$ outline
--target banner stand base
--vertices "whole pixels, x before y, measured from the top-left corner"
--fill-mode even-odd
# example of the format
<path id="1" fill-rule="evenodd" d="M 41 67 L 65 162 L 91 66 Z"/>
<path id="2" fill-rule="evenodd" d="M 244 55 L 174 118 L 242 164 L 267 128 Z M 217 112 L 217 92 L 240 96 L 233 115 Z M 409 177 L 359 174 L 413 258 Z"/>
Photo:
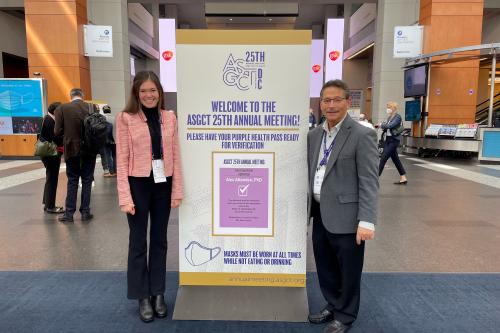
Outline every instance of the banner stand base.
<path id="1" fill-rule="evenodd" d="M 173 320 L 213 320 L 236 321 L 271 321 L 294 322 L 307 322 L 309 310 L 306 288 L 276 287 L 246 287 L 224 286 L 179 286 L 173 316 Z"/>

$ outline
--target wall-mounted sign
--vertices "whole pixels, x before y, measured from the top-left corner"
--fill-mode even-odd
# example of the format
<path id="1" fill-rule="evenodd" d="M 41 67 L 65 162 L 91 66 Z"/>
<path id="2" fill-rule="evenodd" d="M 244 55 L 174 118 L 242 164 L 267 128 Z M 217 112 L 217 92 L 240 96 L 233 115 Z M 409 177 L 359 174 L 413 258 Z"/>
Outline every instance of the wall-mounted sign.
<path id="1" fill-rule="evenodd" d="M 0 134 L 35 134 L 40 133 L 42 119 L 46 105 L 46 87 L 42 79 L 0 79 Z"/>
<path id="2" fill-rule="evenodd" d="M 423 40 L 423 26 L 396 26 L 394 29 L 394 41 L 393 58 L 408 58 L 420 56 L 422 54 Z"/>
<path id="3" fill-rule="evenodd" d="M 112 30 L 112 26 L 85 25 L 84 26 L 84 55 L 91 57 L 113 57 L 113 47 Z"/>

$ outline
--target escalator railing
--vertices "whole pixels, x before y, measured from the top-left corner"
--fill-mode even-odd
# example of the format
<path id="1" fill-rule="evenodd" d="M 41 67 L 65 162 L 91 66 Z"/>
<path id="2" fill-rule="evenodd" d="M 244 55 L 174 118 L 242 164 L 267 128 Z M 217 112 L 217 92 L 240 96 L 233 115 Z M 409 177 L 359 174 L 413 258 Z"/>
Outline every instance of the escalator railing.
<path id="1" fill-rule="evenodd" d="M 476 122 L 480 125 L 486 125 L 488 124 L 488 120 L 489 106 L 490 99 L 488 97 L 488 99 L 476 105 L 476 114 L 475 118 Z M 494 96 L 493 103 L 493 119 L 495 119 L 496 114 L 500 112 L 500 93 L 499 93 Z"/>

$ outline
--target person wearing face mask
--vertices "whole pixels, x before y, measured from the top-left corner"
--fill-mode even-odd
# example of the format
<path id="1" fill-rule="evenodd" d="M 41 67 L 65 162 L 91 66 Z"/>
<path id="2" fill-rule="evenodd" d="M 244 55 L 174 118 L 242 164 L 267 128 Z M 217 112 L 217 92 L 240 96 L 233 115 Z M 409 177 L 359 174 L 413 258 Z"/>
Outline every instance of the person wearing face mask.
<path id="1" fill-rule="evenodd" d="M 397 108 L 398 106 L 396 102 L 388 102 L 386 112 L 388 116 L 387 120 L 381 123 L 380 126 L 385 134 L 386 138 L 382 154 L 379 165 L 379 176 L 381 175 L 388 159 L 391 158 L 397 169 L 400 175 L 400 181 L 393 184 L 400 185 L 406 185 L 407 181 L 406 172 L 399 158 L 397 150 L 401 139 L 401 134 L 396 130 L 402 126 L 402 118 L 397 112 Z"/>
<path id="2" fill-rule="evenodd" d="M 153 321 L 154 317 L 163 318 L 167 316 L 167 307 L 164 299 L 166 268 L 167 238 L 167 227 L 171 208 L 178 208 L 183 198 L 183 188 L 179 144 L 176 117 L 173 112 L 164 110 L 163 89 L 156 74 L 150 71 L 142 71 L 135 75 L 129 99 L 124 110 L 116 116 L 116 126 L 117 182 L 120 210 L 126 213 L 130 231 L 129 242 L 127 279 L 128 289 L 127 298 L 139 300 L 139 316 L 144 323 Z M 149 252 L 147 244 L 148 217 L 150 219 Z"/>

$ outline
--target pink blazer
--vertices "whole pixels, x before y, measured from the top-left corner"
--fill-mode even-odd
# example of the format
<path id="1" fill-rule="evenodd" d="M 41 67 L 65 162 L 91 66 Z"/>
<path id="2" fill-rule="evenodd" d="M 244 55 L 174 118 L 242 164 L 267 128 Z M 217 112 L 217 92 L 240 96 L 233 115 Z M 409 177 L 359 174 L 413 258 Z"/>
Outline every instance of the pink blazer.
<path id="1" fill-rule="evenodd" d="M 145 114 L 140 110 L 137 114 L 132 114 L 121 112 L 116 116 L 116 135 L 117 181 L 119 203 L 120 207 L 129 204 L 133 204 L 128 178 L 129 176 L 140 177 L 149 177 L 152 169 L 152 156 L 151 139 Z M 180 157 L 177 123 L 176 117 L 172 111 L 161 110 L 161 117 L 162 121 L 161 126 L 165 176 L 172 176 L 172 199 L 183 199 L 183 188 Z"/>

